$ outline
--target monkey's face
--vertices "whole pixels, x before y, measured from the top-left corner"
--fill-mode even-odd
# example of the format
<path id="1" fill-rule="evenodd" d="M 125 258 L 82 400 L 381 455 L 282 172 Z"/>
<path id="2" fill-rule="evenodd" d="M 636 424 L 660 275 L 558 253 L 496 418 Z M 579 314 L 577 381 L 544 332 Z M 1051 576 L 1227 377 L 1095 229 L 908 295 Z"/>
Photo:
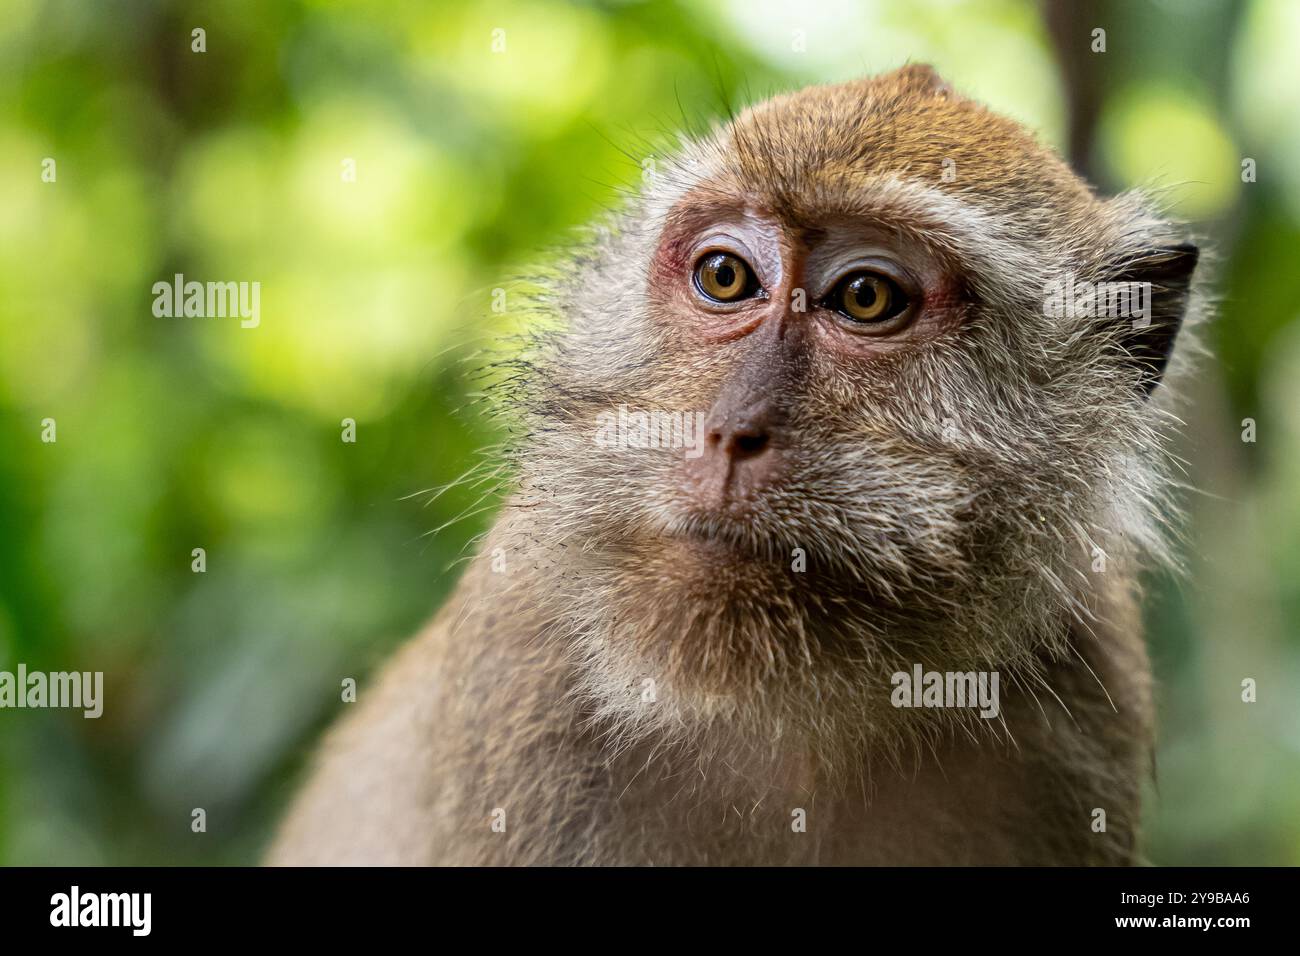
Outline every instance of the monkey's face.
<path id="1" fill-rule="evenodd" d="M 535 480 L 574 542 L 583 613 L 607 612 L 601 652 L 631 645 L 623 677 L 639 666 L 698 677 L 700 686 L 757 685 L 778 673 L 875 679 L 910 661 L 993 668 L 1060 636 L 1060 614 L 1078 611 L 1077 569 L 1098 545 L 1121 550 L 1111 531 L 1145 535 L 1160 433 L 1147 396 L 1171 345 L 1195 255 L 1167 245 L 1160 227 L 1133 204 L 1102 202 L 1018 128 L 925 83 L 906 80 L 901 91 L 863 84 L 777 101 L 748 114 L 692 155 L 575 274 L 568 311 L 572 324 L 544 373 Z M 1148 266 L 1158 295 L 1144 328 L 1044 310 L 1045 291 L 1060 278 L 1116 279 Z M 991 158 L 962 136 L 977 110 Z M 960 173 L 951 183 L 941 173 L 954 155 Z"/>
<path id="2" fill-rule="evenodd" d="M 970 307 L 963 276 L 924 243 L 891 229 L 881 220 L 828 213 L 807 226 L 738 198 L 706 193 L 685 197 L 669 217 L 650 262 L 646 321 L 657 335 L 654 381 L 669 383 L 673 394 L 645 394 L 645 405 L 695 412 L 695 442 L 670 463 L 659 462 L 647 492 L 647 524 L 679 561 L 713 567 L 742 565 L 747 574 L 789 574 L 792 567 L 812 565 L 813 573 L 844 577 L 862 584 L 861 597 L 882 597 L 908 576 L 934 573 L 934 564 L 961 560 L 959 514 L 977 491 L 939 446 L 945 421 L 951 428 L 955 412 L 935 415 L 935 387 L 925 361 L 960 329 Z"/>

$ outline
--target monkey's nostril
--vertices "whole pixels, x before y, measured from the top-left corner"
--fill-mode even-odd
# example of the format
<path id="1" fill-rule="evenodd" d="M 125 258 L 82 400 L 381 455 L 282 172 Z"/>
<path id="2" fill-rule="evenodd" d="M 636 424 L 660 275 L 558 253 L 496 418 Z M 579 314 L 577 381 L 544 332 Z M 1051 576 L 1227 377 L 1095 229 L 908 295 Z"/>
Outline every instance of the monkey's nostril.
<path id="1" fill-rule="evenodd" d="M 747 433 L 741 432 L 734 435 L 732 454 L 737 459 L 753 457 L 761 453 L 767 446 L 770 438 L 766 432 Z"/>
<path id="2" fill-rule="evenodd" d="M 766 454 L 773 445 L 773 433 L 765 416 L 744 415 L 738 420 L 733 419 L 708 428 L 705 433 L 705 445 L 723 459 L 735 462 L 758 458 Z"/>
<path id="3" fill-rule="evenodd" d="M 739 506 L 752 501 L 768 486 L 778 479 L 782 464 L 780 452 L 782 441 L 780 430 L 769 426 L 768 419 L 746 414 L 705 430 L 706 453 L 685 462 L 689 488 L 698 502 L 711 509 Z"/>

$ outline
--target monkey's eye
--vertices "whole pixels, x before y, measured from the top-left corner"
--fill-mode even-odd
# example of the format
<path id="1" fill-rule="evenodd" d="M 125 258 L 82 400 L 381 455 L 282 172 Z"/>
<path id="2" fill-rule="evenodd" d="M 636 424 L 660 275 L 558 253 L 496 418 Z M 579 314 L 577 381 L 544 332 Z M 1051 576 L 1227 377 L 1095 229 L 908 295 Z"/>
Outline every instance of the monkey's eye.
<path id="1" fill-rule="evenodd" d="M 852 321 L 856 325 L 867 327 L 893 326 L 893 320 L 906 311 L 910 303 L 907 295 L 894 280 L 878 272 L 860 271 L 848 275 L 839 282 L 826 301 L 826 305 Z"/>
<path id="2" fill-rule="evenodd" d="M 723 303 L 738 301 L 754 295 L 757 290 L 757 283 L 749 266 L 740 258 L 729 253 L 714 252 L 706 254 L 696 264 L 694 274 L 695 285 L 701 294 L 711 300 Z"/>

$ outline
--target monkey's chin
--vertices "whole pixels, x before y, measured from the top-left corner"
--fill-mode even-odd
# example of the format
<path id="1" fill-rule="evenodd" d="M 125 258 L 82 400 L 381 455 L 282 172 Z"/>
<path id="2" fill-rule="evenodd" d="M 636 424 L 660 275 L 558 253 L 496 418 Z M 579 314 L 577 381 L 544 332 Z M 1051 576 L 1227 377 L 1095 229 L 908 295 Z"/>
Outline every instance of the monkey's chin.
<path id="1" fill-rule="evenodd" d="M 751 549 L 721 538 L 691 535 L 677 535 L 664 538 L 663 550 L 666 561 L 679 563 L 684 568 L 747 570 L 751 571 L 762 570 L 775 566 L 774 560 L 764 556 Z"/>

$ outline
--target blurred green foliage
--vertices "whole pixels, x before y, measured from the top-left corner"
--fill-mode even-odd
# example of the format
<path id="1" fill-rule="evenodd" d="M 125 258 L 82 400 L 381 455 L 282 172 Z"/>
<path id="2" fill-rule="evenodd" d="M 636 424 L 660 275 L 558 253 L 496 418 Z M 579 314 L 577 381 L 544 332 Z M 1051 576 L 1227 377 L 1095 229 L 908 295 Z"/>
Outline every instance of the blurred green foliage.
<path id="1" fill-rule="evenodd" d="M 1064 143 L 1068 120 L 1064 74 L 1037 5 L 1009 0 L 972 2 L 482 2 L 7 0 L 0 41 L 0 668 L 103 670 L 108 706 L 97 722 L 68 711 L 0 711 L 0 861 L 11 863 L 229 863 L 254 861 L 314 738 L 340 708 L 339 675 L 364 677 L 440 604 L 469 540 L 491 517 L 482 488 L 456 488 L 432 501 L 420 492 L 453 481 L 499 438 L 475 407 L 478 355 L 506 345 L 522 319 L 491 312 L 491 294 L 637 185 L 643 160 L 736 105 L 788 87 L 930 60 L 957 86 Z M 1162 709 L 1159 787 L 1150 797 L 1149 852 L 1160 863 L 1300 863 L 1300 273 L 1293 264 L 1300 235 L 1300 5 L 1284 0 L 1099 3 L 1093 19 L 1108 30 L 1096 139 L 1085 164 L 1105 189 L 1170 184 L 1168 198 L 1215 252 L 1224 303 L 1188 413 L 1189 510 L 1188 577 L 1153 583 L 1151 622 Z M 188 279 L 261 282 L 261 323 L 153 316 L 151 286 L 179 272 Z M 1259 680 L 1259 703 L 1240 703 L 1241 678 Z M 207 809 L 208 833 L 190 832 L 194 807 Z M 342 419 L 357 420 L 357 443 L 340 442 Z M 1257 443 L 1239 440 L 1244 417 L 1258 422 Z M 1242 182 L 1242 158 L 1257 161 L 1258 181 Z M 40 441 L 45 418 L 57 421 L 57 443 Z M 202 547 L 208 570 L 191 572 L 191 549 Z M 206 52 L 192 50 L 194 28 L 205 30 Z"/>

